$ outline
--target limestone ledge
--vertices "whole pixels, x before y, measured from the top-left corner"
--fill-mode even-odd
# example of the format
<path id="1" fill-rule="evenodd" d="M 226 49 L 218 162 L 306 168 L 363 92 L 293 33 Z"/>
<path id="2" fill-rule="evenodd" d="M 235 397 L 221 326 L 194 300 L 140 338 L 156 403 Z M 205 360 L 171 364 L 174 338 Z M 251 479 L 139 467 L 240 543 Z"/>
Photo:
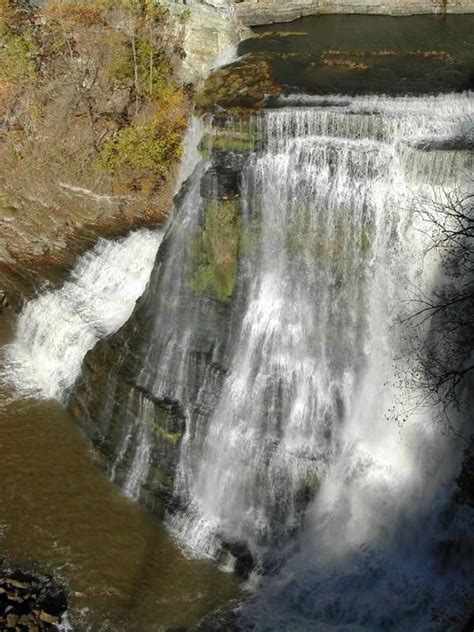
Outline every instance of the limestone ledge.
<path id="1" fill-rule="evenodd" d="M 236 0 L 235 9 L 236 16 L 241 23 L 248 26 L 291 21 L 301 17 L 317 14 L 360 14 L 405 15 L 440 13 L 474 13 L 474 0 L 290 0 L 286 1 L 276 0 Z"/>
<path id="2" fill-rule="evenodd" d="M 181 74 L 184 80 L 191 82 L 205 78 L 214 65 L 219 63 L 221 57 L 224 62 L 227 51 L 231 54 L 233 48 L 250 33 L 236 18 L 233 4 L 227 0 L 162 0 L 162 4 L 168 6 L 172 14 L 183 19 L 176 21 L 177 29 L 183 31 L 178 35 L 186 54 L 182 67 Z"/>

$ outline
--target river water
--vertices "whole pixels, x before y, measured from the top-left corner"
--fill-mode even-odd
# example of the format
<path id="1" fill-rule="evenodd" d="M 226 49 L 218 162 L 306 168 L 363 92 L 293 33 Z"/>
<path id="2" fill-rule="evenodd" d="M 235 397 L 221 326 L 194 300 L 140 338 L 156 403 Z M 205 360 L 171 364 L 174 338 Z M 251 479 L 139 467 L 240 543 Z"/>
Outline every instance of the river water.
<path id="1" fill-rule="evenodd" d="M 0 390 L 0 554 L 8 563 L 55 574 L 69 589 L 72 622 L 75 630 L 165 630 L 169 626 L 189 626 L 237 593 L 237 583 L 231 575 L 220 571 L 211 562 L 186 559 L 157 518 L 146 512 L 108 481 L 94 464 L 90 446 L 60 402 L 78 375 L 84 354 L 100 338 L 116 329 L 128 318 L 136 300 L 144 290 L 162 236 L 161 232 L 139 231 L 115 242 L 101 240 L 93 250 L 82 257 L 64 284 L 59 288 L 44 292 L 25 307 L 18 322 L 5 316 L 0 319 L 0 339 L 3 366 Z"/>

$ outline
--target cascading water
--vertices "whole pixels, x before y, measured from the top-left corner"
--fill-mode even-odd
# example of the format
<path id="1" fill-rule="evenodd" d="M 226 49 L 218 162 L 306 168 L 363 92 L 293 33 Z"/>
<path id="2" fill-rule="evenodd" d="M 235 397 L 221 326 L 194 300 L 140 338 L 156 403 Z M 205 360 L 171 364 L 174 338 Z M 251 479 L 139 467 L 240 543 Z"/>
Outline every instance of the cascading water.
<path id="1" fill-rule="evenodd" d="M 393 318 L 415 287 L 428 292 L 435 284 L 440 261 L 424 252 L 429 237 L 413 209 L 425 199 L 462 184 L 472 165 L 468 153 L 430 150 L 458 142 L 474 112 L 471 95 L 414 99 L 324 99 L 323 107 L 267 113 L 258 131 L 268 139 L 265 150 L 249 163 L 244 173 L 242 220 L 248 230 L 258 234 L 253 254 L 242 255 L 241 274 L 246 277 L 247 299 L 221 394 L 199 442 L 191 420 L 182 448 L 175 493 L 187 499 L 184 511 L 170 517 L 171 526 L 188 548 L 215 555 L 222 542 L 245 542 L 260 561 L 303 522 L 297 552 L 238 615 L 243 630 L 376 629 L 416 630 L 458 629 L 473 597 L 468 581 L 474 568 L 462 551 L 474 526 L 468 510 L 454 505 L 450 499 L 460 451 L 430 423 L 429 411 L 414 411 L 402 429 L 393 420 L 399 401 L 408 396 L 398 378 L 410 360 L 394 360 L 404 353 L 404 344 Z M 458 542 L 458 555 L 445 554 Z"/>
<path id="2" fill-rule="evenodd" d="M 79 259 L 68 280 L 58 289 L 44 291 L 35 299 L 26 304 L 19 318 L 15 342 L 4 349 L 5 360 L 1 378 L 14 386 L 18 394 L 64 400 L 79 374 L 84 356 L 100 339 L 116 331 L 130 316 L 137 300 L 142 294 L 148 281 L 158 248 L 163 236 L 162 232 L 142 229 L 116 241 L 100 239 L 95 247 Z"/>
<path id="3" fill-rule="evenodd" d="M 345 550 L 397 529 L 397 517 L 412 503 L 416 485 L 428 505 L 431 500 L 424 468 L 434 440 L 421 422 L 401 432 L 388 417 L 397 395 L 392 364 L 401 350 L 391 314 L 407 296 L 407 287 L 430 287 L 438 262 L 422 259 L 423 237 L 414 224 L 413 200 L 458 183 L 471 158 L 461 152 L 429 151 L 430 143 L 457 137 L 467 117 L 472 117 L 473 101 L 466 95 L 434 98 L 327 98 L 313 101 L 315 108 L 268 112 L 257 131 L 268 139 L 264 150 L 246 166 L 242 189 L 242 222 L 254 241 L 253 253 L 242 255 L 241 276 L 247 277 L 245 306 L 220 396 L 206 426 L 196 430 L 192 412 L 183 444 L 175 492 L 186 501 L 184 511 L 172 516 L 169 521 L 187 547 L 214 555 L 222 542 L 245 542 L 259 558 L 267 544 L 283 541 L 299 525 L 308 502 L 315 497 L 315 508 L 325 503 L 340 518 L 331 525 L 335 553 L 343 554 Z"/>
<path id="4" fill-rule="evenodd" d="M 94 368 L 110 362 L 109 347 L 103 345 L 89 362 L 76 398 L 79 415 L 99 446 L 107 445 L 111 476 L 134 497 L 147 500 L 153 494 L 172 506 L 166 521 L 179 540 L 195 554 L 217 556 L 225 549 L 270 569 L 280 549 L 302 525 L 309 505 L 334 537 L 334 556 L 397 531 L 400 519 L 418 497 L 420 508 L 433 502 L 437 482 L 450 473 L 451 462 L 423 421 L 413 418 L 403 432 L 387 417 L 403 393 L 396 388 L 393 362 L 403 349 L 393 324 L 393 312 L 407 297 L 407 289 L 415 285 L 429 288 L 437 271 L 437 262 L 422 256 L 425 236 L 417 229 L 412 200 L 455 185 L 471 165 L 469 152 L 448 150 L 458 142 L 474 109 L 470 94 L 413 98 L 312 98 L 311 107 L 272 110 L 250 122 L 251 136 L 263 145 L 257 152 L 215 151 L 210 164 L 201 163 L 183 186 L 146 292 L 133 316 L 114 343 L 113 367 L 105 383 Z M 446 463 L 424 488 L 439 453 Z M 236 132 L 230 125 L 223 134 Z"/>

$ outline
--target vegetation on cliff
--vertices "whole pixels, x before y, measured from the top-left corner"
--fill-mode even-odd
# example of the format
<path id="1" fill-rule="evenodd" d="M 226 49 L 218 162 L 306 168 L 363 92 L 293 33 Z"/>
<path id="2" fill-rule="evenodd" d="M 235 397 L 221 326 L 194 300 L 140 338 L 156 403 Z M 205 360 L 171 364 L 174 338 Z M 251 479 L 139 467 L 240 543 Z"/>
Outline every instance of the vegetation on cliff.
<path id="1" fill-rule="evenodd" d="M 97 178 L 101 169 L 118 176 L 120 161 L 113 157 L 113 145 L 119 145 L 130 182 L 140 190 L 144 175 L 162 177 L 179 157 L 181 137 L 185 127 L 188 98 L 187 91 L 176 81 L 176 66 L 182 51 L 166 34 L 170 29 L 166 10 L 151 0 L 94 0 L 87 2 L 76 0 L 48 0 L 40 11 L 24 8 L 13 0 L 0 0 L 0 74 L 2 101 L 2 131 L 6 144 L 15 135 L 16 147 L 26 156 L 35 150 L 27 142 L 41 140 L 51 143 L 46 154 L 47 159 L 66 158 L 83 175 L 92 170 Z M 61 148 L 70 136 L 72 147 Z M 82 162 L 74 158 L 77 153 L 81 154 Z M 144 129 L 152 133 L 145 138 Z M 86 155 L 93 160 L 83 162 Z M 51 134 L 53 124 L 57 134 Z"/>
<path id="2" fill-rule="evenodd" d="M 225 111 L 237 115 L 260 110 L 273 98 L 279 96 L 281 92 L 281 88 L 274 80 L 271 66 L 263 55 L 249 55 L 228 66 L 218 69 L 210 75 L 196 98 L 196 110 L 201 113 Z"/>
<path id="3" fill-rule="evenodd" d="M 191 98 L 190 89 L 179 82 L 179 71 L 183 52 L 179 44 L 180 25 L 170 17 L 167 10 L 152 0 L 47 0 L 39 9 L 15 0 L 0 0 L 0 223 L 6 239 L 0 245 L 0 288 L 15 293 L 38 266 L 70 266 L 70 253 L 86 248 L 97 233 L 121 232 L 136 224 L 162 221 L 171 204 L 174 171 L 181 154 L 181 145 Z M 71 246 L 79 235 L 88 243 Z M 11 270 L 20 271 L 12 282 Z"/>
<path id="4" fill-rule="evenodd" d="M 222 302 L 229 300 L 232 296 L 236 280 L 237 265 L 240 231 L 240 224 L 236 199 L 228 200 L 206 200 L 204 227 L 195 237 L 193 244 L 193 255 L 195 270 L 191 285 L 192 291 L 199 292 L 206 290 L 212 290 Z"/>

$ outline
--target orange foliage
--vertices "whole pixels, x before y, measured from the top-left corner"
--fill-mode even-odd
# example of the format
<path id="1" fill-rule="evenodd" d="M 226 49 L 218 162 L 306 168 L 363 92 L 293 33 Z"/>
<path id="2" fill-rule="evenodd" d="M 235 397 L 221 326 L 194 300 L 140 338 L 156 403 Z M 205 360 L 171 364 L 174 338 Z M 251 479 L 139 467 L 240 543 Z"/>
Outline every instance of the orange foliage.
<path id="1" fill-rule="evenodd" d="M 11 26 L 18 20 L 21 15 L 21 11 L 18 6 L 18 3 L 14 0 L 0 0 L 0 20 Z"/>
<path id="2" fill-rule="evenodd" d="M 152 126 L 163 130 L 171 128 L 177 131 L 181 136 L 187 125 L 187 116 L 189 109 L 189 102 L 186 94 L 183 89 L 175 89 L 170 84 L 161 88 L 156 99 L 156 112 L 153 117 L 152 122 Z"/>
<path id="3" fill-rule="evenodd" d="M 78 25 L 84 25 L 99 24 L 103 23 L 103 14 L 107 6 L 105 2 L 95 1 L 97 2 L 89 2 L 81 0 L 48 0 L 44 7 L 43 14 L 46 18 L 48 22 L 68 28 Z"/>

